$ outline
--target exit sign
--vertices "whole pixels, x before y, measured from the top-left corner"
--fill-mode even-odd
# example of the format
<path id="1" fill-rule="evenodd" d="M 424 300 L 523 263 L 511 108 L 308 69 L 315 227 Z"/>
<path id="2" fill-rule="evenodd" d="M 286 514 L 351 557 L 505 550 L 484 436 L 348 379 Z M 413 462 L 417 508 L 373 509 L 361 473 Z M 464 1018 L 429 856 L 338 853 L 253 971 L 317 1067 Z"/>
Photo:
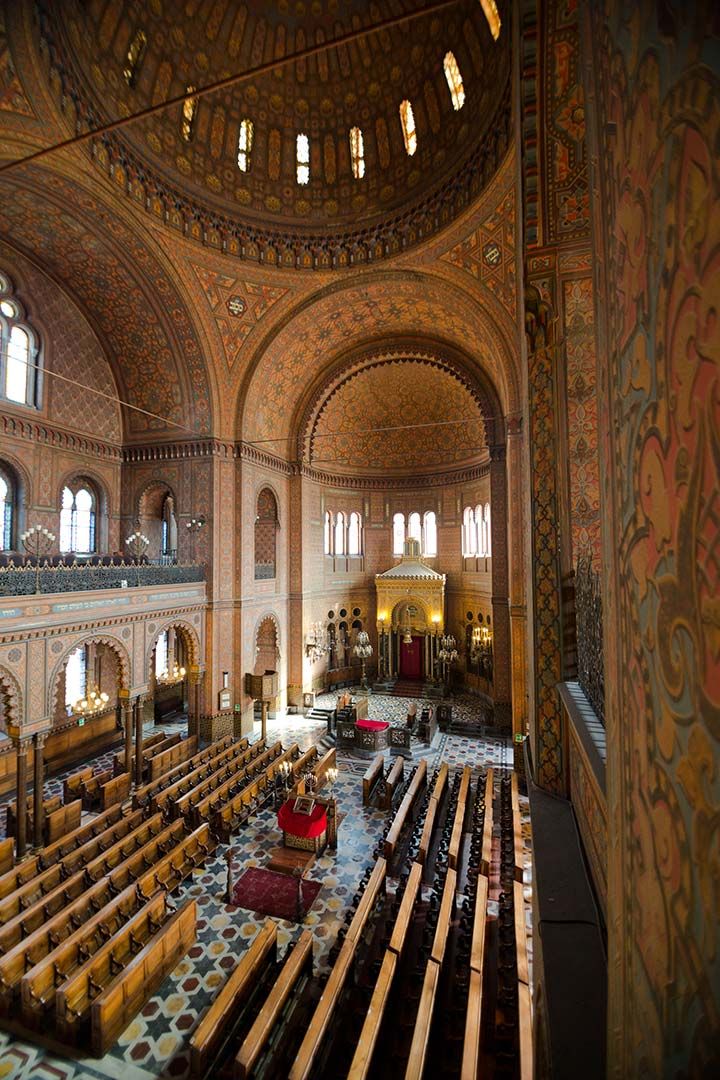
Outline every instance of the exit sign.
<path id="1" fill-rule="evenodd" d="M 519 743 L 523 742 L 525 736 L 521 733 L 516 733 L 514 736 L 514 742 Z"/>

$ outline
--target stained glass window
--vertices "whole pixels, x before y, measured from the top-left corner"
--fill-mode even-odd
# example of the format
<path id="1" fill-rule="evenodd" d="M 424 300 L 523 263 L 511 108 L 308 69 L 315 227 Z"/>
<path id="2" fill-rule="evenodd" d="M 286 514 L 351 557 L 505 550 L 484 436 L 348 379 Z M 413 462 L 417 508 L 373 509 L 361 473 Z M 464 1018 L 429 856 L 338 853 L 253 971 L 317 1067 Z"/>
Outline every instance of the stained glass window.
<path id="1" fill-rule="evenodd" d="M 296 175 L 298 184 L 303 185 L 309 184 L 310 175 L 309 139 L 306 134 L 302 133 L 297 136 L 296 143 Z"/>
<path id="2" fill-rule="evenodd" d="M 362 130 L 358 127 L 353 127 L 349 132 L 352 169 L 355 179 L 360 179 L 364 177 L 365 173 L 364 141 Z"/>
<path id="3" fill-rule="evenodd" d="M 243 172 L 248 172 L 250 167 L 250 156 L 252 149 L 254 134 L 254 125 L 252 121 L 246 118 L 241 121 L 238 142 L 238 154 L 237 161 L 239 169 Z"/>
<path id="4" fill-rule="evenodd" d="M 407 154 L 412 157 L 415 153 L 417 148 L 417 136 L 414 115 L 411 103 L 405 99 L 400 106 L 400 117 L 405 147 Z"/>
<path id="5" fill-rule="evenodd" d="M 454 109 L 459 112 L 465 102 L 465 93 L 462 79 L 456 59 L 452 52 L 448 51 L 444 57 L 443 64 L 445 75 L 450 92 Z"/>

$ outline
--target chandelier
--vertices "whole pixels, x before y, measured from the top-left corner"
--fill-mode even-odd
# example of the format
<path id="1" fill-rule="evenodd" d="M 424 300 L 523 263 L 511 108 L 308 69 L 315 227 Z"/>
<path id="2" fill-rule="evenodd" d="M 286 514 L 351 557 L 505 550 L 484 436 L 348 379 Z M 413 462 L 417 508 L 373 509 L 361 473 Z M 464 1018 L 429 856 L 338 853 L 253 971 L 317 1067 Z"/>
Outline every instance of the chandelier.
<path id="1" fill-rule="evenodd" d="M 361 687 L 367 689 L 366 676 L 366 662 L 373 654 L 373 649 L 367 632 L 363 630 L 358 633 L 356 643 L 353 648 L 353 652 L 361 661 L 362 666 L 361 677 Z"/>
<path id="2" fill-rule="evenodd" d="M 305 641 L 306 654 L 313 664 L 329 651 L 329 647 L 325 639 L 325 632 L 321 622 L 317 621 L 312 624 L 308 630 Z"/>
<path id="3" fill-rule="evenodd" d="M 157 677 L 157 682 L 167 685 L 172 685 L 183 681 L 186 674 L 186 668 L 180 665 L 176 662 L 173 666 L 172 670 L 167 669 Z"/>
<path id="4" fill-rule="evenodd" d="M 96 715 L 106 707 L 109 700 L 109 696 L 106 692 L 95 689 L 91 689 L 87 695 L 76 702 L 73 707 L 73 713 L 76 715 L 81 715 L 85 717 Z"/>

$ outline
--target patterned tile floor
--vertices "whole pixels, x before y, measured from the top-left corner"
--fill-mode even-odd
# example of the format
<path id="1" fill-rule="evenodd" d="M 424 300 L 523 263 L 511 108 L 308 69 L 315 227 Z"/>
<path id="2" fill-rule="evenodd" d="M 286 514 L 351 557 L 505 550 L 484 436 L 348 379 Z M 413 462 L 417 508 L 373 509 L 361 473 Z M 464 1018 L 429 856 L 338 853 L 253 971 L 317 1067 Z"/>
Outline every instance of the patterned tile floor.
<path id="1" fill-rule="evenodd" d="M 147 1080 L 151 1077 L 183 1078 L 189 1075 L 187 1044 L 189 1036 L 241 954 L 249 945 L 266 918 L 224 904 L 226 881 L 226 846 L 221 846 L 214 857 L 187 882 L 173 902 L 178 905 L 192 896 L 198 905 L 197 942 L 118 1040 L 112 1051 L 101 1059 L 79 1058 L 71 1061 L 0 1031 L 0 1080 L 108 1080 Z M 341 812 L 346 815 L 340 826 L 337 852 L 325 854 L 315 862 L 308 875 L 324 885 L 302 924 L 315 933 L 315 970 L 326 967 L 327 955 L 363 872 L 371 863 L 373 850 L 386 822 L 385 813 L 362 807 L 360 779 L 368 763 L 339 754 L 336 792 Z M 443 733 L 432 748 L 422 748 L 431 770 L 446 760 L 451 767 L 469 764 L 474 769 L 511 766 L 511 749 L 508 740 L 467 738 Z M 280 842 L 274 811 L 265 808 L 232 840 L 236 875 L 245 867 L 267 865 L 271 849 Z M 279 717 L 268 726 L 268 739 L 280 738 L 286 747 L 296 740 L 303 750 L 319 740 L 325 732 L 325 726 L 298 716 Z M 371 699 L 370 715 L 374 718 L 399 719 L 404 717 L 409 699 L 376 696 Z M 296 939 L 303 928 L 298 924 L 277 920 L 280 949 Z M 46 782 L 46 797 L 62 788 L 64 773 Z M 111 756 L 105 754 L 91 763 L 99 769 Z M 472 709 L 472 698 L 457 703 L 464 709 Z M 169 734 L 183 726 L 163 725 Z M 0 822 L 4 828 L 5 816 L 0 805 Z"/>

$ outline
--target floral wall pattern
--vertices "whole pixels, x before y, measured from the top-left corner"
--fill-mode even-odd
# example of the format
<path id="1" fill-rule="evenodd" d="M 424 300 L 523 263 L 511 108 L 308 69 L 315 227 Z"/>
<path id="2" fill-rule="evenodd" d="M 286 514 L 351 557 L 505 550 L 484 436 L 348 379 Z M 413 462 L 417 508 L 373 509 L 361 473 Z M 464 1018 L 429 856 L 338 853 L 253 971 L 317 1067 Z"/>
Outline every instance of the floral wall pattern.
<path id="1" fill-rule="evenodd" d="M 613 571 L 607 584 L 606 668 L 610 676 L 608 792 L 610 830 L 609 882 L 610 1076 L 715 1076 L 720 1068 L 720 847 L 720 600 L 720 324 L 717 318 L 720 272 L 720 29 L 716 5 L 702 1 L 678 7 L 610 1 L 588 8 L 587 43 L 593 43 L 594 83 L 599 99 L 596 131 L 612 131 L 597 177 L 605 210 L 596 223 L 597 281 L 602 298 L 606 401 L 601 409 L 610 467 L 604 475 L 605 553 Z"/>

